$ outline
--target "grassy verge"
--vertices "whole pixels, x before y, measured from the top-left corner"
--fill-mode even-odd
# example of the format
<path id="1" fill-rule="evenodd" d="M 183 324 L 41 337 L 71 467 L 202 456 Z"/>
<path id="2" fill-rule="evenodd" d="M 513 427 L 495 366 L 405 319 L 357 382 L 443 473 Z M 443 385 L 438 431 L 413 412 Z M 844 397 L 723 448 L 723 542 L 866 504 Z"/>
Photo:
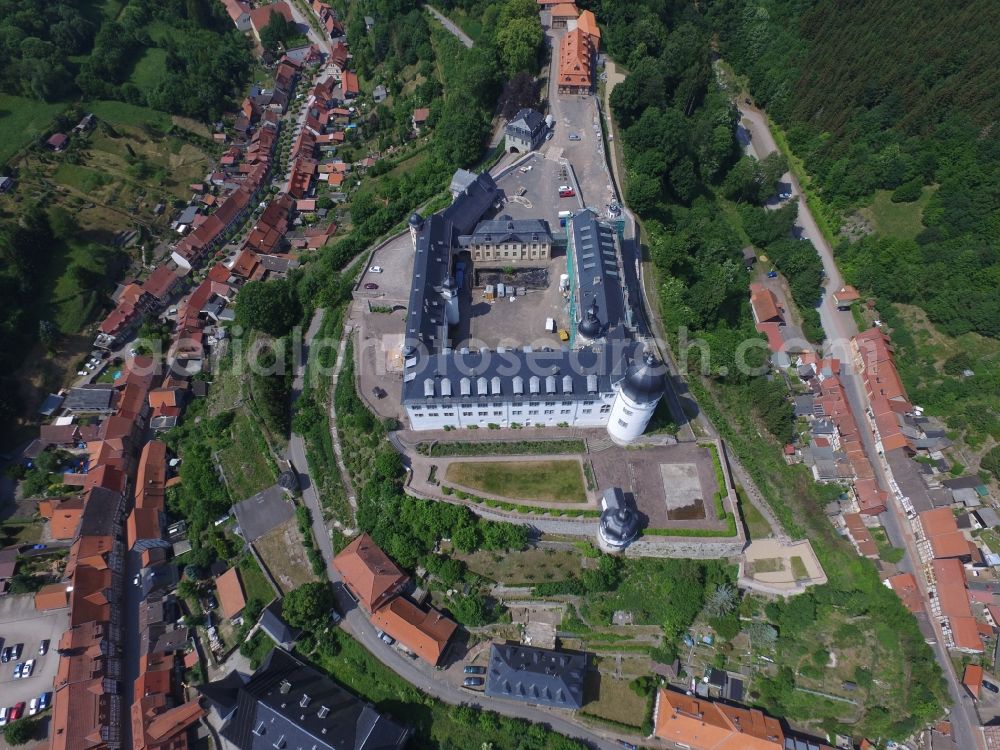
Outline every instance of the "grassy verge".
<path id="1" fill-rule="evenodd" d="M 809 208 L 820 230 L 827 241 L 832 245 L 836 244 L 841 221 L 834 209 L 823 202 L 822 198 L 812 188 L 812 180 L 805 166 L 804 161 L 793 152 L 786 135 L 776 123 L 768 117 L 768 125 L 780 152 L 787 158 L 792 172 L 795 176 L 801 188 Z"/>
<path id="2" fill-rule="evenodd" d="M 542 501 L 566 503 L 586 502 L 580 463 L 574 460 L 547 460 L 543 461 L 481 461 L 452 463 L 446 469 L 445 478 L 449 481 L 497 496 Z"/>
<path id="3" fill-rule="evenodd" d="M 459 489 L 444 485 L 441 492 L 448 496 L 453 495 L 459 499 L 466 500 L 492 508 L 501 509 L 507 511 L 531 515 L 599 518 L 600 514 L 598 510 L 565 508 L 552 509 L 548 508 L 531 506 L 483 498 Z"/>
<path id="4" fill-rule="evenodd" d="M 567 440 L 505 441 L 481 442 L 421 442 L 416 445 L 417 452 L 431 457 L 440 456 L 526 455 L 573 454 L 585 453 L 586 447 L 583 440 L 571 439 Z"/>
<path id="5" fill-rule="evenodd" d="M 265 605 L 271 602 L 275 597 L 275 593 L 256 560 L 252 555 L 247 554 L 240 559 L 238 566 L 245 593 L 247 600 L 256 599 Z"/>

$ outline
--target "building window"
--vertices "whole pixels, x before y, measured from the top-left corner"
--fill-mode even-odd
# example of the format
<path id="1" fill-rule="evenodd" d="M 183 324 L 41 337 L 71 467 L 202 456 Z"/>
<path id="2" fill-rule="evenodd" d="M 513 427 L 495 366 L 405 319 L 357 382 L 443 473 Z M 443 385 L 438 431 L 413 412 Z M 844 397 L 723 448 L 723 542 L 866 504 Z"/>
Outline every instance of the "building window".
<path id="1" fill-rule="evenodd" d="M 594 401 L 592 400 L 586 400 L 582 403 L 586 406 L 592 406 L 594 403 Z"/>
<path id="2" fill-rule="evenodd" d="M 531 401 L 530 403 L 529 401 L 529 406 L 539 406 L 540 404 L 540 402 L 536 401 Z"/>
<path id="3" fill-rule="evenodd" d="M 555 406 L 555 402 L 553 401 L 547 401 L 546 403 L 545 401 L 545 406 Z"/>
<path id="4" fill-rule="evenodd" d="M 600 413 L 606 413 L 610 412 L 611 408 L 611 404 L 605 404 L 601 406 Z"/>
<path id="5" fill-rule="evenodd" d="M 538 414 L 538 410 L 536 409 L 532 410 L 529 410 L 528 414 L 531 415 L 536 415 Z"/>
<path id="6" fill-rule="evenodd" d="M 464 411 L 463 410 L 462 415 L 466 417 L 470 417 L 474 415 L 473 414 L 471 411 Z"/>
<path id="7" fill-rule="evenodd" d="M 571 413 L 571 409 L 563 409 L 559 412 L 562 414 L 569 414 Z"/>
<path id="8" fill-rule="evenodd" d="M 591 414 L 593 410 L 590 408 L 585 408 L 581 410 L 583 414 Z"/>
<path id="9" fill-rule="evenodd" d="M 478 416 L 482 417 L 484 416 L 488 416 L 488 412 L 486 411 L 478 411 Z"/>
<path id="10" fill-rule="evenodd" d="M 628 423 L 625 421 L 619 418 L 618 423 L 621 427 L 628 427 Z"/>
<path id="11" fill-rule="evenodd" d="M 454 416 L 454 412 L 450 411 L 446 411 L 448 412 L 442 412 L 443 416 L 448 417 Z"/>
<path id="12" fill-rule="evenodd" d="M 426 415 L 429 417 L 437 417 L 439 416 L 437 412 L 430 412 Z"/>
<path id="13" fill-rule="evenodd" d="M 544 412 L 544 414 L 549 415 L 553 414 L 555 410 L 551 409 L 546 409 Z"/>

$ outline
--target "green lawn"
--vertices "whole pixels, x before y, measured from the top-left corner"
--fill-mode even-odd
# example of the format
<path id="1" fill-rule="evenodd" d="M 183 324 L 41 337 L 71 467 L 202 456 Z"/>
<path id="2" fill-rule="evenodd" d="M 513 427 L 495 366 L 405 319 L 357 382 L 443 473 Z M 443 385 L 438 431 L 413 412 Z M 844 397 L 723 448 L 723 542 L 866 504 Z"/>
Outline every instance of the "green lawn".
<path id="1" fill-rule="evenodd" d="M 576 550 L 557 550 L 553 548 L 529 548 L 524 550 L 503 552 L 482 551 L 466 554 L 450 554 L 465 563 L 472 572 L 494 581 L 510 585 L 535 584 L 553 580 L 562 580 L 577 574 L 582 566 L 583 554 Z"/>
<path id="2" fill-rule="evenodd" d="M 0 93 L 0 165 L 4 164 L 22 148 L 43 134 L 51 125 L 54 117 L 66 108 L 66 104 L 49 104 L 26 98 Z"/>
<path id="3" fill-rule="evenodd" d="M 82 108 L 93 113 L 99 118 L 107 121 L 114 125 L 131 125 L 135 126 L 152 125 L 163 131 L 169 130 L 171 123 L 170 115 L 150 108 L 138 106 L 116 101 L 104 100 L 81 104 Z"/>
<path id="4" fill-rule="evenodd" d="M 87 194 L 91 194 L 112 181 L 108 175 L 86 167 L 62 161 L 57 168 L 54 177 L 59 182 Z"/>
<path id="5" fill-rule="evenodd" d="M 496 496 L 518 499 L 568 503 L 586 502 L 580 463 L 572 460 L 548 460 L 550 461 L 458 462 L 450 464 L 446 471 L 446 480 Z"/>
<path id="6" fill-rule="evenodd" d="M 219 458 L 233 502 L 241 502 L 275 483 L 277 476 L 270 455 L 259 427 L 243 408 L 236 412 L 231 429 L 231 439 L 226 446 L 219 451 Z"/>
<path id="7" fill-rule="evenodd" d="M 742 515 L 748 531 L 751 540 L 766 538 L 772 534 L 772 530 L 770 524 L 767 520 L 760 512 L 747 498 L 742 488 L 738 487 L 737 492 L 739 500 L 740 511 Z"/>
<path id="8" fill-rule="evenodd" d="M 266 604 L 270 603 L 275 597 L 274 590 L 264 575 L 255 559 L 252 555 L 247 554 L 240 559 L 238 566 L 247 600 L 256 599 Z"/>
<path id="9" fill-rule="evenodd" d="M 128 80 L 144 91 L 155 89 L 162 79 L 166 66 L 167 54 L 165 50 L 157 47 L 149 47 L 137 61 Z"/>
<path id="10" fill-rule="evenodd" d="M 861 210 L 862 214 L 872 222 L 877 233 L 885 236 L 912 239 L 923 229 L 922 218 L 924 210 L 936 188 L 927 186 L 918 200 L 908 203 L 893 203 L 891 199 L 892 191 L 886 190 L 877 190 L 871 205 Z"/>

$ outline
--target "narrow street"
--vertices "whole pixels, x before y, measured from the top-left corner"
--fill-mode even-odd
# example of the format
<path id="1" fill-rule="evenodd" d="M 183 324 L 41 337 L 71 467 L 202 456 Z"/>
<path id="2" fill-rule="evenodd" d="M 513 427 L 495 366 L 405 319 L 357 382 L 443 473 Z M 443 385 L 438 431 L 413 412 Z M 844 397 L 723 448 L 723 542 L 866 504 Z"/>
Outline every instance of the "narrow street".
<path id="1" fill-rule="evenodd" d="M 891 480 L 886 471 L 883 457 L 878 452 L 867 416 L 869 402 L 860 376 L 856 371 L 851 349 L 851 339 L 859 332 L 851 312 L 838 310 L 832 294 L 843 285 L 843 278 L 835 262 L 832 247 L 820 231 L 794 174 L 789 173 L 784 177 L 792 186 L 792 193 L 799 203 L 797 223 L 819 254 L 827 277 L 827 283 L 819 309 L 822 327 L 826 335 L 824 346 L 825 353 L 840 358 L 842 365 L 841 378 L 848 400 L 860 427 L 866 454 L 875 471 L 879 485 L 895 499 Z M 950 715 L 958 747 L 984 749 L 984 743 L 977 716 L 970 697 L 960 684 L 949 655 L 939 621 L 932 616 L 930 620 L 935 630 L 936 642 L 932 649 L 946 679 L 953 704 Z M 893 544 L 904 548 L 905 554 L 899 566 L 901 570 L 913 573 L 925 601 L 927 611 L 931 612 L 930 599 L 911 527 L 899 502 L 894 500 L 880 517 Z M 744 124 L 749 123 L 750 147 L 759 159 L 778 149 L 765 116 L 760 110 L 741 104 L 739 108 Z"/>
<path id="2" fill-rule="evenodd" d="M 473 40 L 466 34 L 454 23 L 437 9 L 430 5 L 426 5 L 427 8 L 444 27 L 447 30 L 451 33 L 466 47 L 471 49 L 474 45 Z"/>

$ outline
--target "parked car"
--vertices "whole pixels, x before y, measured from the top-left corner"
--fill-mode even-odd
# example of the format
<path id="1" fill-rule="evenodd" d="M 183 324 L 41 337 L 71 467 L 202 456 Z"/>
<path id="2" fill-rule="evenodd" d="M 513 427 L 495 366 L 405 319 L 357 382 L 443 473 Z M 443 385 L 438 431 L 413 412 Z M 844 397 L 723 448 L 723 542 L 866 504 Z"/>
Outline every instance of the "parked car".
<path id="1" fill-rule="evenodd" d="M 581 136 L 577 133 L 571 133 L 568 137 L 570 141 L 579 141 L 581 140 Z"/>
<path id="2" fill-rule="evenodd" d="M 776 271 L 769 271 L 767 275 L 768 278 L 777 278 L 778 274 Z"/>
<path id="3" fill-rule="evenodd" d="M 18 662 L 15 666 L 13 674 L 13 679 L 19 679 L 26 676 L 25 663 L 23 662 Z"/>
<path id="4" fill-rule="evenodd" d="M 38 655 L 42 656 L 46 654 L 49 648 L 50 644 L 50 639 L 45 639 L 40 642 L 38 651 Z"/>
<path id="5" fill-rule="evenodd" d="M 26 705 L 24 701 L 20 701 L 12 707 L 11 706 L 9 717 L 9 721 L 13 722 L 21 718 L 24 712 Z"/>
<path id="6" fill-rule="evenodd" d="M 13 653 L 11 658 L 15 661 L 19 659 L 23 652 L 24 643 L 18 643 L 13 646 Z"/>
<path id="7" fill-rule="evenodd" d="M 43 692 L 39 697 L 39 710 L 42 711 L 46 710 L 50 706 L 51 700 L 52 692 Z"/>
<path id="8" fill-rule="evenodd" d="M 575 196 L 575 191 L 571 188 L 567 188 L 567 189 L 559 191 L 559 197 L 564 198 L 571 197 Z"/>
<path id="9" fill-rule="evenodd" d="M 216 609 L 219 605 L 215 595 L 209 595 L 207 599 L 208 609 Z"/>
<path id="10" fill-rule="evenodd" d="M 1000 687 L 986 680 L 983 680 L 982 684 L 984 688 L 994 693 L 1000 693 Z"/>
<path id="11" fill-rule="evenodd" d="M 550 140 L 554 137 L 554 132 L 551 131 L 546 134 L 545 139 L 546 140 Z"/>
<path id="12" fill-rule="evenodd" d="M 35 544 L 30 548 L 33 550 L 43 550 L 47 549 L 47 545 L 45 544 Z"/>
<path id="13" fill-rule="evenodd" d="M 527 173 L 531 171 L 533 167 L 532 165 L 525 165 L 527 166 L 523 166 L 518 170 L 522 173 Z"/>
<path id="14" fill-rule="evenodd" d="M 33 669 L 35 664 L 35 659 L 30 659 L 23 663 L 21 678 L 26 678 L 30 677 L 33 673 Z"/>
<path id="15" fill-rule="evenodd" d="M 470 665 L 465 666 L 463 671 L 465 674 L 476 675 L 482 675 L 486 674 L 486 667 L 482 666 Z"/>
<path id="16" fill-rule="evenodd" d="M 380 266 L 376 265 L 369 268 L 369 272 L 379 274 L 377 273 L 382 273 L 384 269 Z"/>
<path id="17" fill-rule="evenodd" d="M 35 715 L 38 711 L 38 697 L 31 699 L 28 705 L 28 715 L 31 716 Z"/>
<path id="18" fill-rule="evenodd" d="M 5 663 L 9 662 L 11 660 L 13 653 L 13 648 L 9 646 L 3 649 L 2 653 L 0 653 L 0 662 Z"/>
<path id="19" fill-rule="evenodd" d="M 468 677 L 463 680 L 463 687 L 482 687 L 486 681 L 481 677 Z"/>
<path id="20" fill-rule="evenodd" d="M 133 579 L 133 584 L 137 586 L 139 586 L 141 582 L 141 574 L 136 574 Z"/>
<path id="21" fill-rule="evenodd" d="M 365 290 L 376 290 L 379 288 L 378 284 L 371 282 L 369 282 L 364 285 Z"/>
<path id="22" fill-rule="evenodd" d="M 392 646 L 395 642 L 395 639 L 383 631 L 379 630 L 378 629 L 377 634 L 378 638 L 388 645 Z"/>
<path id="23" fill-rule="evenodd" d="M 0 726 L 5 726 L 8 722 L 8 717 L 9 709 L 6 707 L 0 707 Z"/>
<path id="24" fill-rule="evenodd" d="M 342 619 L 341 615 L 335 608 L 331 608 L 329 614 L 330 620 L 333 625 L 337 625 Z"/>

